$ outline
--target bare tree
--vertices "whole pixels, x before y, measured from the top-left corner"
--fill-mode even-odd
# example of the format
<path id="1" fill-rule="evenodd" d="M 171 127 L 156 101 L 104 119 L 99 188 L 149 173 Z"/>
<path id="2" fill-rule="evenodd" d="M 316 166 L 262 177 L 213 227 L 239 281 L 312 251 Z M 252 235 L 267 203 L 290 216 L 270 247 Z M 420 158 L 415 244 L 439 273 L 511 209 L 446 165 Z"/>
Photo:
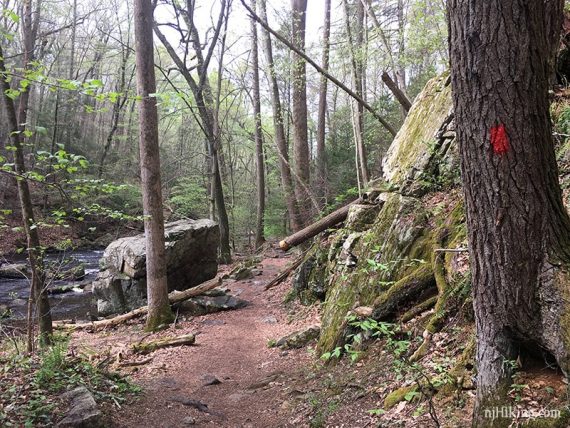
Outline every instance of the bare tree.
<path id="1" fill-rule="evenodd" d="M 211 160 L 211 173 L 213 181 L 214 196 L 220 225 L 220 239 L 221 261 L 228 264 L 231 260 L 231 254 L 229 234 L 229 223 L 224 196 L 220 167 L 219 153 L 221 149 L 221 138 L 218 114 L 211 85 L 208 79 L 208 68 L 227 13 L 229 6 L 227 0 L 222 0 L 219 15 L 213 30 L 213 34 L 206 48 L 202 44 L 198 30 L 194 23 L 194 9 L 195 5 L 193 1 L 187 1 L 185 8 L 176 2 L 171 3 L 176 17 L 176 24 L 169 23 L 164 25 L 176 28 L 181 37 L 184 54 L 182 58 L 160 30 L 162 24 L 154 22 L 154 31 L 158 37 L 189 86 L 195 98 L 200 119 L 200 127 L 208 142 L 208 149 Z M 189 60 L 195 60 L 195 65 L 187 65 Z M 188 54 L 192 48 L 194 54 L 190 59 Z M 197 73 L 197 79 L 191 74 L 194 69 Z"/>
<path id="2" fill-rule="evenodd" d="M 272 44 L 269 31 L 264 27 L 262 32 L 264 48 L 268 70 L 273 115 L 274 133 L 274 138 L 278 153 L 281 181 L 285 197 L 292 230 L 297 231 L 302 228 L 298 205 L 294 191 L 294 187 L 289 160 L 288 145 L 285 132 L 283 112 L 280 97 L 279 89 L 273 56 Z M 263 20 L 267 22 L 266 0 L 261 0 L 260 11 Z"/>

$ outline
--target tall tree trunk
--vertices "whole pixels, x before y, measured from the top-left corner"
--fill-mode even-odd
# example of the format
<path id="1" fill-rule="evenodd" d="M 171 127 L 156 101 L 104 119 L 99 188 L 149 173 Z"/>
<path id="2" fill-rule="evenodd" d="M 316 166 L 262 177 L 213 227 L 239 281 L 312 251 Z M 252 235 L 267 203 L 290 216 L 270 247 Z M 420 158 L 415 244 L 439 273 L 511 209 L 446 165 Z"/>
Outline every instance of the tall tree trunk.
<path id="1" fill-rule="evenodd" d="M 40 332 L 40 345 L 50 345 L 53 330 L 51 314 L 45 281 L 43 257 L 37 226 L 34 216 L 31 196 L 27 180 L 23 179 L 16 179 L 23 224 L 27 240 L 27 249 L 31 272 L 30 294 L 28 303 L 27 348 L 28 352 L 33 352 L 33 314 L 36 313 Z M 25 176 L 26 172 L 21 136 L 24 129 L 25 118 L 27 107 L 20 105 L 19 110 L 24 116 L 21 120 L 17 115 L 13 100 L 8 95 L 10 86 L 6 79 L 8 78 L 6 71 L 2 46 L 0 46 L 0 67 L 2 94 L 9 127 L 11 145 L 14 147 L 14 171 L 19 176 Z M 26 43 L 24 56 L 25 64 L 29 64 L 32 53 L 33 45 Z M 28 98 L 20 96 L 20 104 Z"/>
<path id="2" fill-rule="evenodd" d="M 294 191 L 292 176 L 289 161 L 288 147 L 284 124 L 284 119 L 279 90 L 273 57 L 273 53 L 271 40 L 269 32 L 265 28 L 262 30 L 264 49 L 268 67 L 271 97 L 272 105 L 275 143 L 278 151 L 281 180 L 291 225 L 291 229 L 295 232 L 301 229 L 302 227 L 298 205 Z M 267 23 L 266 0 L 261 0 L 260 11 L 262 19 Z"/>
<path id="3" fill-rule="evenodd" d="M 259 72 L 258 45 L 257 26 L 256 22 L 252 17 L 251 21 L 252 43 L 253 92 L 254 116 L 255 131 L 254 131 L 256 151 L 257 210 L 255 236 L 255 247 L 258 248 L 265 242 L 264 233 L 265 194 L 265 168 L 263 146 L 260 91 Z M 256 0 L 252 0 L 252 9 L 256 11 Z"/>
<path id="4" fill-rule="evenodd" d="M 316 156 L 317 171 L 316 176 L 316 188 L 319 199 L 319 203 L 321 208 L 326 204 L 328 194 L 327 187 L 328 182 L 327 175 L 327 166 L 325 140 L 326 136 L 326 121 L 327 99 L 327 87 L 328 79 L 323 75 L 321 75 L 319 90 L 318 118 L 317 133 Z M 328 72 L 329 64 L 330 42 L 331 8 L 331 0 L 325 0 L 325 14 L 323 30 L 323 45 L 322 68 Z"/>
<path id="5" fill-rule="evenodd" d="M 466 205 L 477 334 L 477 395 L 473 427 L 507 426 L 510 420 L 492 421 L 488 411 L 503 404 L 510 382 L 511 366 L 505 362 L 516 358 L 520 348 L 534 346 L 551 352 L 567 376 L 570 368 L 568 324 L 563 321 L 569 315 L 567 267 L 570 261 L 570 220 L 563 206 L 549 116 L 549 84 L 562 16 L 563 0 L 523 2 L 513 0 L 503 1 L 449 0 L 448 8 L 453 94 Z"/>
<path id="6" fill-rule="evenodd" d="M 154 67 L 153 29 L 153 8 L 151 0 L 135 0 L 134 5 L 136 69 L 137 81 L 137 93 L 141 99 L 139 103 L 140 153 L 141 183 L 142 184 L 146 254 L 146 275 L 147 283 L 148 313 L 146 324 L 146 329 L 150 331 L 156 330 L 160 325 L 170 323 L 173 319 L 168 299 L 168 292 L 165 251 L 164 224 L 163 215 L 158 130 L 158 116 L 156 102 L 156 98 L 150 95 L 156 93 L 156 85 Z"/>
<path id="7" fill-rule="evenodd" d="M 301 220 L 304 225 L 309 223 L 312 216 L 311 196 L 306 192 L 310 182 L 310 160 L 308 136 L 307 113 L 306 76 L 306 64 L 304 59 L 295 52 L 292 52 L 292 105 L 294 169 L 296 178 L 299 182 L 295 189 L 301 215 Z M 305 49 L 305 33 L 307 0 L 291 0 L 292 10 L 292 37 L 294 46 L 303 53 Z"/>

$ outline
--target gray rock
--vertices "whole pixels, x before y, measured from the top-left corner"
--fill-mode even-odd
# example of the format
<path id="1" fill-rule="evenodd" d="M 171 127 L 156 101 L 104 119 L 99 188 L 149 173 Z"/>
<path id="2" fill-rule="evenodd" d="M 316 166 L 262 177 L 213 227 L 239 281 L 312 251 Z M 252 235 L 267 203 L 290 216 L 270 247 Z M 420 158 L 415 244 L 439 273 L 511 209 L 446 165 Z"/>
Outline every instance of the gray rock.
<path id="1" fill-rule="evenodd" d="M 359 232 L 369 229 L 371 224 L 373 224 L 376 219 L 377 218 L 381 208 L 381 204 L 351 204 L 345 223 L 345 228 L 352 231 Z"/>
<path id="2" fill-rule="evenodd" d="M 203 382 L 203 386 L 208 386 L 220 384 L 222 382 L 215 376 L 210 374 L 206 374 L 202 376 L 201 379 Z"/>
<path id="3" fill-rule="evenodd" d="M 11 264 L 3 264 L 0 268 L 0 278 L 17 279 L 30 277 L 31 273 L 28 267 L 25 263 L 15 263 Z"/>
<path id="4" fill-rule="evenodd" d="M 425 88 L 416 98 L 413 106 L 406 119 L 384 157 L 382 168 L 385 180 L 400 189 L 401 193 L 405 195 L 421 196 L 429 190 L 430 182 L 442 179 L 444 175 L 450 178 L 455 178 L 451 172 L 458 170 L 458 160 L 455 153 L 458 145 L 454 143 L 452 117 L 452 111 L 453 107 L 449 74 L 447 72 L 442 75 L 429 81 Z"/>
<path id="5" fill-rule="evenodd" d="M 221 296 L 200 296 L 194 297 L 179 303 L 177 307 L 180 311 L 189 315 L 198 316 L 221 311 L 239 309 L 248 305 L 248 302 L 230 295 L 225 294 Z"/>
<path id="6" fill-rule="evenodd" d="M 102 427 L 101 414 L 93 397 L 87 388 L 81 386 L 63 394 L 62 398 L 70 401 L 70 406 L 64 417 L 56 426 L 59 428 L 97 428 Z"/>
<path id="7" fill-rule="evenodd" d="M 236 281 L 240 281 L 253 278 L 253 273 L 251 269 L 246 267 L 242 267 L 230 276 L 231 279 L 235 279 Z"/>
<path id="8" fill-rule="evenodd" d="M 100 263 L 102 269 L 93 285 L 93 292 L 96 297 L 99 315 L 106 316 L 131 310 L 146 304 L 146 258 L 144 233 L 133 237 L 121 238 L 111 243 L 106 249 Z M 204 220 L 182 220 L 165 225 L 167 279 L 169 291 L 188 289 L 214 277 L 217 272 L 217 253 L 219 241 L 219 227 L 214 221 Z"/>
<path id="9" fill-rule="evenodd" d="M 191 416 L 187 416 L 182 420 L 182 424 L 185 425 L 189 426 L 194 425 L 196 424 L 196 420 L 192 417 Z"/>
<path id="10" fill-rule="evenodd" d="M 276 342 L 276 346 L 285 349 L 301 348 L 311 341 L 319 337 L 320 333 L 320 325 L 313 325 L 304 329 L 290 334 L 280 339 Z"/>
<path id="11" fill-rule="evenodd" d="M 278 322 L 277 318 L 273 315 L 268 315 L 262 319 L 263 322 L 267 324 L 275 324 Z"/>

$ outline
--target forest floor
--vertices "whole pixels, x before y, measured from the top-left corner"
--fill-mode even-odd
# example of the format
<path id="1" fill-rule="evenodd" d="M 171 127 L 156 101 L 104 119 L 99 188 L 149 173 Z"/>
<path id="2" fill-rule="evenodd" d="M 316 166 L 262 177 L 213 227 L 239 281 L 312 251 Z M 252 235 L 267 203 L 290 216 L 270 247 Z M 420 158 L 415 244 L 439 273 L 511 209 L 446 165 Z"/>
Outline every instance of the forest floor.
<path id="1" fill-rule="evenodd" d="M 249 302 L 246 308 L 194 317 L 179 316 L 176 324 L 161 332 L 150 335 L 143 332 L 143 319 L 103 332 L 74 332 L 71 347 L 81 353 L 92 353 L 98 360 L 111 361 L 108 369 L 121 372 L 142 388 L 142 392 L 122 405 L 104 405 L 105 427 L 178 427 L 182 426 L 241 427 L 345 427 L 355 428 L 376 427 L 452 427 L 469 426 L 474 394 L 473 386 L 451 395 L 427 399 L 419 394 L 412 394 L 389 408 L 384 408 L 388 394 L 406 384 L 401 374 L 407 371 L 382 340 L 373 341 L 358 359 L 343 358 L 327 364 L 315 355 L 315 341 L 303 348 L 285 350 L 269 346 L 272 342 L 288 334 L 319 323 L 319 304 L 307 307 L 294 302 L 284 303 L 291 288 L 291 278 L 267 291 L 264 286 L 288 265 L 292 258 L 269 249 L 257 267 L 259 275 L 242 281 L 226 280 L 223 285 L 230 293 Z M 448 371 L 461 354 L 472 331 L 472 325 L 452 322 L 435 337 L 432 351 L 422 362 L 424 369 L 431 375 Z M 566 386 L 559 374 L 539 367 L 531 377 L 519 379 L 514 398 L 519 405 L 546 406 L 552 404 L 553 397 L 563 397 Z M 167 336 L 176 336 L 188 333 L 196 334 L 196 345 L 161 349 L 145 356 L 132 354 L 131 344 Z M 222 271 L 229 272 L 235 266 L 227 266 Z"/>

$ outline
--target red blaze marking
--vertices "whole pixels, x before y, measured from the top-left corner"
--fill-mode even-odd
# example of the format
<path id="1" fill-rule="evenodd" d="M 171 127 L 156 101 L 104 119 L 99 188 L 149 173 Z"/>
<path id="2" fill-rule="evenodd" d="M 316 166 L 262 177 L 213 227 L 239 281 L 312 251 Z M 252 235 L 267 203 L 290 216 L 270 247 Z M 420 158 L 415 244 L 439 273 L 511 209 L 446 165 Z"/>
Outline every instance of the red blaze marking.
<path id="1" fill-rule="evenodd" d="M 500 155 L 504 154 L 509 151 L 510 147 L 509 138 L 506 131 L 504 124 L 499 124 L 499 125 L 492 127 L 490 131 L 491 140 L 491 144 L 493 148 L 494 153 Z"/>

